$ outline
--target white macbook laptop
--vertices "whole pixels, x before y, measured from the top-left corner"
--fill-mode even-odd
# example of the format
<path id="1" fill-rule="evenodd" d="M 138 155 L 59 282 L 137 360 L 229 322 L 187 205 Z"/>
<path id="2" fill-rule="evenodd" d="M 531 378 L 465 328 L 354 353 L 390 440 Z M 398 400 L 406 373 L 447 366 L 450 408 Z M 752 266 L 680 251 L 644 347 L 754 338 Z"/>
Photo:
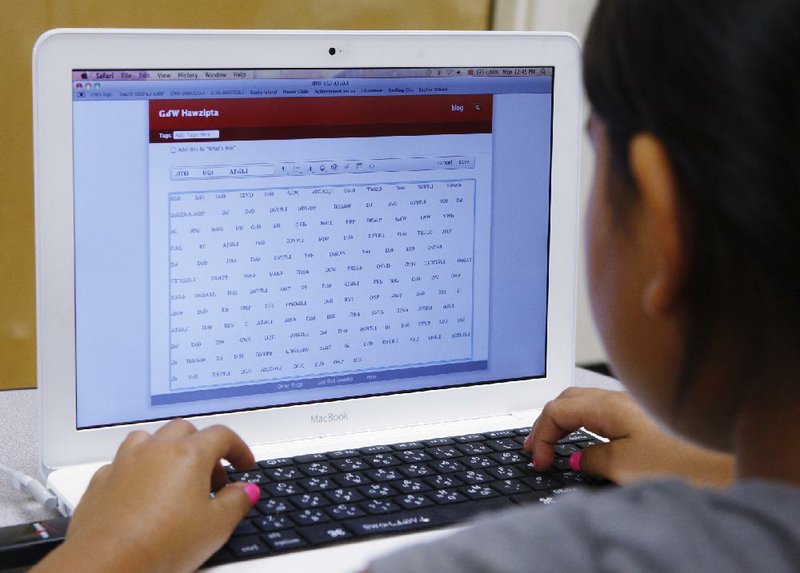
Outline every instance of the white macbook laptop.
<path id="1" fill-rule="evenodd" d="M 172 417 L 184 416 L 200 427 L 223 422 L 242 435 L 259 459 L 531 425 L 536 409 L 571 383 L 573 372 L 580 107 L 579 49 L 574 37 L 560 34 L 497 33 L 60 30 L 43 35 L 34 51 L 34 94 L 39 388 L 41 397 L 41 462 L 64 513 L 72 511 L 92 474 L 131 429 L 153 430 Z M 335 564 L 343 570 L 361 567 L 371 555 L 436 533 L 391 538 L 269 558 L 272 568 Z M 253 561 L 221 567 L 256 570 L 265 564 Z"/>

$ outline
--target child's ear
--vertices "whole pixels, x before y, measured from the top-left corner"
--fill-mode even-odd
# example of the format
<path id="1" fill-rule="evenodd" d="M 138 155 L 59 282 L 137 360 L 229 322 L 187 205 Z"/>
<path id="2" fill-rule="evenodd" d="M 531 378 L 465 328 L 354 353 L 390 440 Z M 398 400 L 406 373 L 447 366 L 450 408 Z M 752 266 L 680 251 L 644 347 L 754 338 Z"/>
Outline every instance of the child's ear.
<path id="1" fill-rule="evenodd" d="M 685 246 L 682 240 L 680 213 L 680 201 L 676 179 L 672 163 L 662 142 L 652 134 L 642 133 L 633 137 L 629 145 L 629 164 L 639 196 L 637 234 L 637 242 L 641 247 L 640 256 L 650 259 L 641 261 L 644 272 L 644 287 L 642 293 L 642 305 L 648 314 L 671 314 L 678 308 L 684 282 L 687 264 Z"/>

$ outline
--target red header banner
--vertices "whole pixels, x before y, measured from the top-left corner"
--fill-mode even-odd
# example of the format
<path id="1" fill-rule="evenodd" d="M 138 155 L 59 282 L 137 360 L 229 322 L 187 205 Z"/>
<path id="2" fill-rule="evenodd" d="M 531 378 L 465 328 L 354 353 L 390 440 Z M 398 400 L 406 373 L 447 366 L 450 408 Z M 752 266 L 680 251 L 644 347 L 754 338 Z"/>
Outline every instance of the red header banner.
<path id="1" fill-rule="evenodd" d="M 167 143 L 195 141 L 254 140 L 314 138 L 477 133 L 491 133 L 492 119 L 492 95 L 377 96 L 308 98 L 300 97 L 280 98 L 149 100 L 150 143 Z"/>

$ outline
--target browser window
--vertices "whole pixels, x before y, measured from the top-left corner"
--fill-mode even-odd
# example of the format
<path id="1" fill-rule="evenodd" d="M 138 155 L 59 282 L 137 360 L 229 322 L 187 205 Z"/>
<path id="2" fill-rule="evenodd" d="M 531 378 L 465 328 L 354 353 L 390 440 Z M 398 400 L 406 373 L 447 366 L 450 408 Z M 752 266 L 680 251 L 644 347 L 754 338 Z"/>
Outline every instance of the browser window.
<path id="1" fill-rule="evenodd" d="M 553 68 L 465 68 L 410 70 L 89 70 L 73 72 L 75 155 L 76 308 L 79 427 L 536 377 L 545 374 L 548 221 Z"/>

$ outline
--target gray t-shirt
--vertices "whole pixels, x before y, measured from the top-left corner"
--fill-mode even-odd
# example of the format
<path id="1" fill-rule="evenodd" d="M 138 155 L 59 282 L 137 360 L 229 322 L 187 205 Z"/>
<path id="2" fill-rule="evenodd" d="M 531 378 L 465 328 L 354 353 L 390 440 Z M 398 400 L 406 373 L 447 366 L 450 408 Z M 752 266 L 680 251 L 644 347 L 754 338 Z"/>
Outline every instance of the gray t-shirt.
<path id="1" fill-rule="evenodd" d="M 650 572 L 709 572 L 762 571 L 771 573 L 800 571 L 800 488 L 775 482 L 757 481 L 742 482 L 724 491 L 697 489 L 677 480 L 663 480 L 594 493 L 577 493 L 563 498 L 553 505 L 519 508 L 478 521 L 474 526 L 434 542 L 402 550 L 379 559 L 369 566 L 371 573 L 479 572 L 568 571 Z"/>

